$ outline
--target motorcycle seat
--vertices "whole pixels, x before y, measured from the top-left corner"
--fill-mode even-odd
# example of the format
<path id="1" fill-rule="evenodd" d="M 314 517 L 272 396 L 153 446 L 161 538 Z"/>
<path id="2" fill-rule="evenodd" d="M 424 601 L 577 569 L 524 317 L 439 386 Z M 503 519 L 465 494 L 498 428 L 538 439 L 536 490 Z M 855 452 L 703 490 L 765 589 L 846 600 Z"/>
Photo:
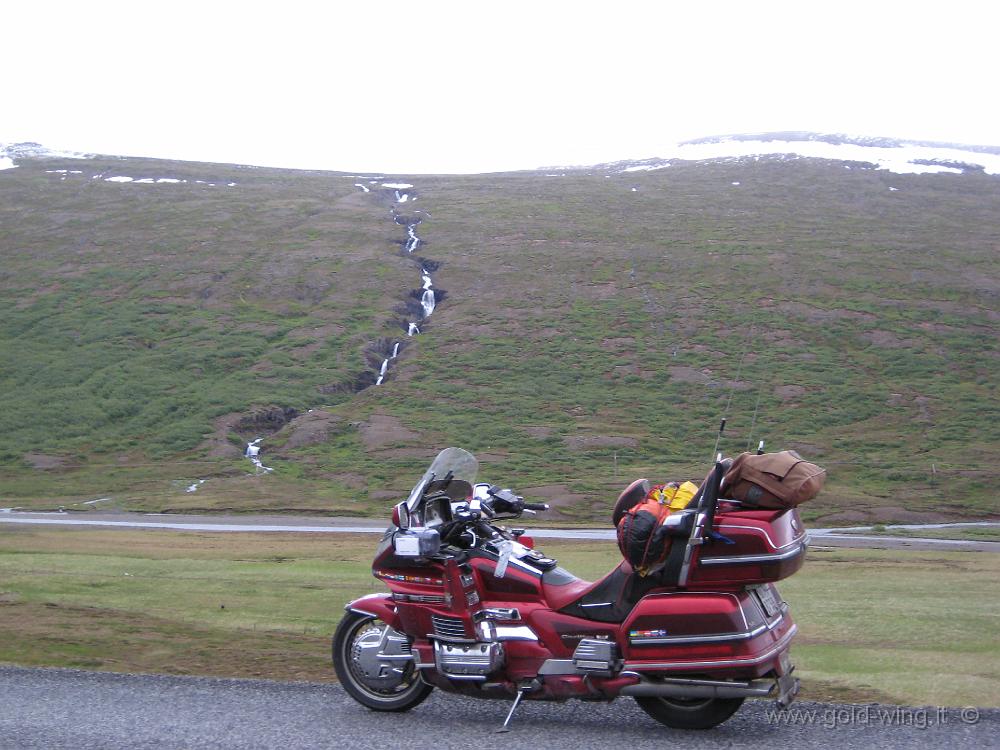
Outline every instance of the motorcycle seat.
<path id="1" fill-rule="evenodd" d="M 593 582 L 580 579 L 560 567 L 542 574 L 543 596 L 551 609 L 558 610 L 579 599 L 598 585 L 600 581 Z"/>
<path id="2" fill-rule="evenodd" d="M 602 622 L 620 623 L 625 620 L 631 610 L 642 597 L 654 589 L 663 588 L 663 584 L 657 576 L 642 577 L 638 575 L 627 561 L 622 561 L 618 566 L 596 582 L 583 581 L 571 576 L 571 580 L 564 582 L 547 582 L 543 575 L 543 589 L 546 600 L 552 609 L 575 617 Z"/>
<path id="3" fill-rule="evenodd" d="M 619 565 L 598 581 L 592 582 L 581 580 L 563 570 L 562 573 L 569 576 L 569 580 L 546 579 L 547 574 L 542 579 L 545 598 L 551 608 L 576 617 L 603 622 L 622 622 L 634 606 L 649 590 L 663 586 L 652 576 L 645 578 L 638 576 L 627 561 L 622 561 Z"/>

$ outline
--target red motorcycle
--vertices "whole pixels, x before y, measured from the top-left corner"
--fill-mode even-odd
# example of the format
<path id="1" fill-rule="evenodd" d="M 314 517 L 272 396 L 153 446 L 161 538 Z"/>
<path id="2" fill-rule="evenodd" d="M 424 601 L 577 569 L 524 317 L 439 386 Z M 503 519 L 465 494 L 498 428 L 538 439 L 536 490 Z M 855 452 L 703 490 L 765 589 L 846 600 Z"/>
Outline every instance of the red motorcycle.
<path id="1" fill-rule="evenodd" d="M 729 719 L 747 698 L 775 698 L 780 706 L 790 704 L 798 690 L 788 649 L 797 628 L 774 584 L 802 566 L 808 542 L 797 510 L 750 510 L 719 495 L 728 461 L 718 461 L 686 509 L 671 514 L 663 529 L 673 538 L 665 566 L 657 574 L 641 575 L 625 561 L 596 583 L 578 579 L 532 546 L 523 529 L 507 528 L 500 523 L 549 507 L 526 502 L 508 489 L 475 483 L 479 462 L 463 449 L 449 448 L 440 453 L 406 499 L 394 508 L 392 521 L 377 549 L 372 571 L 392 592 L 372 594 L 351 602 L 333 638 L 333 664 L 344 690 L 361 704 L 379 711 L 407 711 L 422 702 L 434 687 L 480 698 L 514 699 L 504 729 L 522 699 L 610 701 L 620 696 L 633 696 L 644 711 L 668 727 L 706 729 Z M 645 493 L 645 488 L 634 482 L 619 501 L 620 509 Z"/>

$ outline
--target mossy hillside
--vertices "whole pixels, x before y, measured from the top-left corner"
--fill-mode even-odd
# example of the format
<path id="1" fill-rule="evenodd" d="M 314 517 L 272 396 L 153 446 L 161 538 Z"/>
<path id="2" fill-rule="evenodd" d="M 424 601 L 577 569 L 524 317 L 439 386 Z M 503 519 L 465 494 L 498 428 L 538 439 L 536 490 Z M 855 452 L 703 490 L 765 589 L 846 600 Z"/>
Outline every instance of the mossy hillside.
<path id="1" fill-rule="evenodd" d="M 141 161 L 146 169 L 226 172 L 238 186 L 190 195 L 177 186 L 87 184 L 79 189 L 25 166 L 2 175 L 4 226 L 18 218 L 5 278 L 4 349 L 19 352 L 4 379 L 17 404 L 15 429 L 6 448 L 10 504 L 44 504 L 108 493 L 125 506 L 149 508 L 323 509 L 377 514 L 412 482 L 435 449 L 456 443 L 482 453 L 489 478 L 524 487 L 558 487 L 577 499 L 558 508 L 561 520 L 602 519 L 621 485 L 638 474 L 663 479 L 703 475 L 721 414 L 730 420 L 721 448 L 731 454 L 764 437 L 771 448 L 793 447 L 831 469 L 828 490 L 806 509 L 811 519 L 874 506 L 965 515 L 995 514 L 997 274 L 992 264 L 999 216 L 996 179 L 985 175 L 900 175 L 818 160 L 676 164 L 660 171 L 614 174 L 582 171 L 412 178 L 425 218 L 419 253 L 439 263 L 433 283 L 448 293 L 421 335 L 404 350 L 383 386 L 352 395 L 328 387 L 356 377 L 371 340 L 399 335 L 397 307 L 419 280 L 398 246 L 405 234 L 378 195 L 360 193 L 352 176 Z M 270 405 L 306 410 L 327 405 L 340 419 L 325 440 L 285 451 L 287 431 L 267 438 L 273 475 L 252 478 L 239 458 L 214 456 L 205 441 L 219 430 L 217 420 Z M 397 420 L 400 438 L 373 443 L 363 431 L 375 414 Z M 28 452 L 73 456 L 73 470 L 28 469 Z M 188 497 L 179 479 L 215 477 Z"/>

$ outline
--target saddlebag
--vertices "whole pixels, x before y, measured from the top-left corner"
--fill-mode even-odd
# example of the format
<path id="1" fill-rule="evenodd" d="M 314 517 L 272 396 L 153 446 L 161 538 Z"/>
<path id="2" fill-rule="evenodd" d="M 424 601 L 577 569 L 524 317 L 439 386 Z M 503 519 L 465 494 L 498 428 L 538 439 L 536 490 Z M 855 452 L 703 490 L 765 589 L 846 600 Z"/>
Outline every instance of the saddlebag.
<path id="1" fill-rule="evenodd" d="M 721 496 L 739 501 L 749 507 L 776 509 L 792 508 L 815 497 L 822 488 L 826 478 L 826 471 L 817 465 L 804 461 L 794 450 L 758 455 L 746 452 L 737 457 L 724 477 L 721 492 Z"/>

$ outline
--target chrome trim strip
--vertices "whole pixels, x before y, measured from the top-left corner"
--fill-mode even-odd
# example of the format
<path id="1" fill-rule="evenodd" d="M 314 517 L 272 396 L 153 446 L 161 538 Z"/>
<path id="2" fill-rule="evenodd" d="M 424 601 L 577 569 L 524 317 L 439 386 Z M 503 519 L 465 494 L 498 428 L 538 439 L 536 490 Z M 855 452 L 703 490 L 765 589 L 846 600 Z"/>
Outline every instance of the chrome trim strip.
<path id="1" fill-rule="evenodd" d="M 791 541 L 783 545 L 776 545 L 768 534 L 764 529 L 754 526 L 748 526 L 736 524 L 721 524 L 717 527 L 720 531 L 725 528 L 732 529 L 743 529 L 752 531 L 761 534 L 767 541 L 770 546 L 775 549 L 781 549 L 792 545 L 803 540 L 806 536 L 805 530 Z"/>
<path id="2" fill-rule="evenodd" d="M 732 659 L 713 661 L 682 661 L 649 663 L 635 662 L 628 662 L 624 663 L 624 669 L 634 671 L 655 671 L 664 669 L 741 666 L 755 665 L 766 661 L 785 649 L 797 631 L 797 626 L 793 624 L 786 635 L 781 638 L 777 643 L 761 655 L 743 659 Z"/>
<path id="3" fill-rule="evenodd" d="M 486 620 L 520 621 L 522 619 L 518 608 L 490 607 L 486 607 L 472 614 L 473 621 L 477 623 Z"/>
<path id="4" fill-rule="evenodd" d="M 806 551 L 807 545 L 803 544 L 795 548 L 780 552 L 762 554 L 735 556 L 723 556 L 701 557 L 698 564 L 707 566 L 731 564 L 737 565 L 742 564 L 749 564 L 761 562 L 774 562 L 794 558 Z"/>
<path id="5" fill-rule="evenodd" d="M 766 624 L 751 630 L 728 633 L 705 635 L 686 636 L 642 637 L 630 638 L 630 644 L 635 646 L 714 642 L 720 642 L 751 639 L 773 628 Z"/>
<path id="6" fill-rule="evenodd" d="M 584 608 L 589 607 L 594 607 L 613 606 L 613 602 L 602 602 L 598 603 L 589 603 L 585 604 L 581 603 L 580 606 Z"/>
<path id="7" fill-rule="evenodd" d="M 536 634 L 528 626 L 509 626 L 497 625 L 495 628 L 495 638 L 499 641 L 533 641 L 537 642 L 539 640 Z"/>

